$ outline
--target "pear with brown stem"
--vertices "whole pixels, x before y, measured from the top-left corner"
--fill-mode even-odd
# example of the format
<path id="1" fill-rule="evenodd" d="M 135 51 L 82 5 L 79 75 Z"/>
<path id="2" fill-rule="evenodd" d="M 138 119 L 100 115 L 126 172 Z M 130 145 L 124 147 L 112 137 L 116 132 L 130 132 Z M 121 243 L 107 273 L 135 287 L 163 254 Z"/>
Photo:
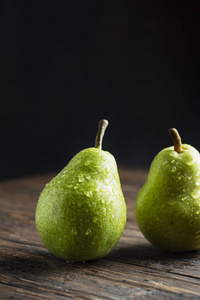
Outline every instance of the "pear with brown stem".
<path id="1" fill-rule="evenodd" d="M 46 247 L 56 256 L 64 259 L 68 261 L 82 261 L 99 259 L 108 254 L 118 241 L 124 229 L 126 222 L 126 206 L 120 183 L 116 162 L 114 157 L 108 152 L 102 150 L 102 141 L 105 130 L 108 124 L 108 120 L 101 120 L 95 143 L 95 147 L 85 149 L 76 154 L 62 171 L 46 185 L 39 198 L 37 206 L 35 219 L 38 231 L 41 238 Z"/>
<path id="2" fill-rule="evenodd" d="M 166 251 L 181 252 L 195 250 L 200 248 L 200 153 L 193 147 L 186 144 L 182 144 L 181 139 L 176 128 L 171 128 L 169 132 L 174 142 L 174 146 L 166 148 L 159 152 L 152 162 L 146 182 L 139 192 L 135 204 L 135 219 L 143 235 L 154 245 Z"/>

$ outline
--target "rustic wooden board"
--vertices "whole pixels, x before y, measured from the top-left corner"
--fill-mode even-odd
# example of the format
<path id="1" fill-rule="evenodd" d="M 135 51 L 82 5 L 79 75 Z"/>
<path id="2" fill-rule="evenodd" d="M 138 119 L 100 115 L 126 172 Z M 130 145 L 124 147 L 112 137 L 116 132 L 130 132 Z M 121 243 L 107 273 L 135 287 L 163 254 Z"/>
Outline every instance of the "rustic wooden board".
<path id="1" fill-rule="evenodd" d="M 200 252 L 198 251 L 188 253 L 174 254 L 163 252 L 149 244 L 140 233 L 134 220 L 134 201 L 139 190 L 145 181 L 147 175 L 145 171 L 120 168 L 120 175 L 123 189 L 128 209 L 128 218 L 126 227 L 120 241 L 107 257 L 97 261 L 82 263 L 68 263 L 55 257 L 43 246 L 36 229 L 34 219 L 34 215 L 38 197 L 44 186 L 55 174 L 50 174 L 8 181 L 0 183 L 0 299 L 110 299 L 200 299 Z"/>

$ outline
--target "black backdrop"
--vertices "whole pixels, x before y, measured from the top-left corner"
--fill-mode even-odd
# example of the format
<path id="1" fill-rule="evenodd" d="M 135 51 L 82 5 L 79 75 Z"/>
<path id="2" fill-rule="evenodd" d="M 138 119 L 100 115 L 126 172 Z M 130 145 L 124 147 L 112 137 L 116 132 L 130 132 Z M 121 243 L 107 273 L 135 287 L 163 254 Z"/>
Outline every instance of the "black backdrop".
<path id="1" fill-rule="evenodd" d="M 0 102 L 0 180 L 50 171 L 58 171 L 68 163 L 69 159 L 82 149 L 93 146 L 99 119 L 107 118 L 110 123 L 104 138 L 103 149 L 109 151 L 116 157 L 118 164 L 130 166 L 148 168 L 155 154 L 165 147 L 173 144 L 166 130 L 175 126 L 180 132 L 183 142 L 191 144 L 200 150 L 199 116 L 200 76 L 200 5 L 198 0 L 151 1 L 147 0 L 118 1 L 28 1 L 0 0 L 0 7 Z"/>

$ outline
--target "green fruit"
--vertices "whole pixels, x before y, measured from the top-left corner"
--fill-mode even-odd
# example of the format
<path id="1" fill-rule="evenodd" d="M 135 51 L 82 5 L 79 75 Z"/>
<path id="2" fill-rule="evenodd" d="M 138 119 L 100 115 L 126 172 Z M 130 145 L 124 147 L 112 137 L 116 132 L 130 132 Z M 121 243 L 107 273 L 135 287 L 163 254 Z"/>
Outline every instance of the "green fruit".
<path id="1" fill-rule="evenodd" d="M 102 138 L 108 123 L 105 119 L 99 122 L 99 129 L 94 148 L 88 148 L 81 151 L 75 155 L 64 169 L 46 185 L 39 198 L 37 206 L 35 219 L 37 228 L 40 236 L 46 247 L 56 256 L 64 259 L 68 261 L 82 261 L 99 259 L 108 254 L 118 241 L 124 229 L 126 221 L 126 206 L 121 187 L 116 162 L 114 158 L 109 152 L 101 150 Z"/>
<path id="2" fill-rule="evenodd" d="M 200 153 L 193 147 L 186 144 L 181 145 L 181 139 L 175 128 L 168 130 L 174 141 L 174 147 L 168 147 L 159 152 L 152 162 L 146 183 L 140 190 L 136 199 L 134 215 L 137 223 L 144 236 L 154 245 L 164 250 L 174 252 L 181 252 L 194 250 L 200 248 Z"/>

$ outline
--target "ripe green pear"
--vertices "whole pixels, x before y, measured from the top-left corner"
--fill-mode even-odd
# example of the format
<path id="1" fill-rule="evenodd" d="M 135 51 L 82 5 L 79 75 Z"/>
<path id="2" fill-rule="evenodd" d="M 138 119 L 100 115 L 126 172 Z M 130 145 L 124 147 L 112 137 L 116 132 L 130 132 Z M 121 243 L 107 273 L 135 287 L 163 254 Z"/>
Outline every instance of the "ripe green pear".
<path id="1" fill-rule="evenodd" d="M 118 241 L 125 227 L 127 214 L 125 200 L 121 188 L 116 162 L 114 157 L 109 152 L 101 150 L 102 137 L 107 125 L 106 120 L 102 120 L 99 124 L 99 132 L 97 136 L 95 147 L 84 149 L 74 156 L 64 169 L 46 185 L 39 198 L 36 210 L 35 221 L 40 236 L 44 244 L 54 255 L 67 261 L 83 261 L 100 259 L 109 253 Z"/>
<path id="2" fill-rule="evenodd" d="M 181 252 L 195 250 L 200 248 L 200 153 L 193 147 L 186 144 L 181 145 L 181 140 L 179 134 L 174 128 L 169 131 L 174 141 L 174 147 L 168 147 L 159 152 L 152 162 L 146 182 L 139 192 L 136 199 L 134 215 L 137 223 L 144 236 L 154 245 L 163 250 L 174 252 Z"/>

